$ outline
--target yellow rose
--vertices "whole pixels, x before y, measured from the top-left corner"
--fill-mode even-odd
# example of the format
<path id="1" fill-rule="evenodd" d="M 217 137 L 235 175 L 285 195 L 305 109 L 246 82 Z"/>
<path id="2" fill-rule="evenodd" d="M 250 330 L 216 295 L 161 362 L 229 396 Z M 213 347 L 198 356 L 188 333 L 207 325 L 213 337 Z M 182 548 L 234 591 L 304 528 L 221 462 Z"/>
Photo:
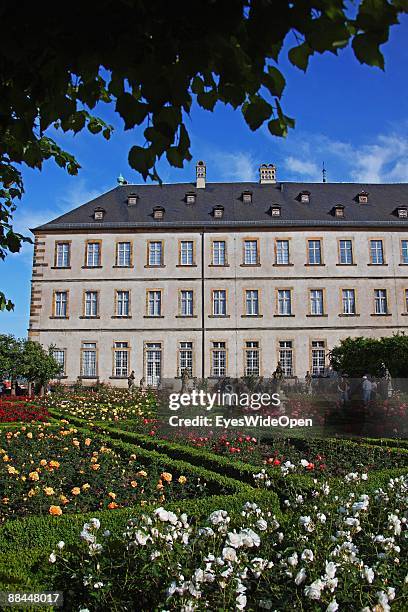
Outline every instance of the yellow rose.
<path id="1" fill-rule="evenodd" d="M 42 466 L 46 466 L 47 465 L 47 461 L 43 459 L 40 461 L 40 465 Z"/>
<path id="2" fill-rule="evenodd" d="M 49 496 L 55 494 L 54 489 L 51 487 L 45 487 L 44 490 L 45 494 Z"/>
<path id="3" fill-rule="evenodd" d="M 29 479 L 33 481 L 37 481 L 39 480 L 39 476 L 37 472 L 33 472 L 29 473 Z"/>
<path id="4" fill-rule="evenodd" d="M 134 488 L 136 488 L 138 486 L 137 482 L 133 480 L 133 481 L 130 482 L 131 486 Z"/>
<path id="5" fill-rule="evenodd" d="M 85 446 L 90 446 L 90 445 L 92 441 L 90 438 L 86 438 L 84 444 L 85 442 Z"/>
<path id="6" fill-rule="evenodd" d="M 75 495 L 75 496 L 80 494 L 81 490 L 79 487 L 74 487 L 71 491 L 72 494 Z"/>
<path id="7" fill-rule="evenodd" d="M 89 490 L 90 488 L 90 484 L 88 483 L 84 483 L 86 484 L 82 485 L 82 489 L 85 491 Z"/>
<path id="8" fill-rule="evenodd" d="M 115 500 L 117 496 L 116 495 L 114 492 L 109 492 L 108 495 L 110 498 L 114 500 L 114 498 Z"/>
<path id="9" fill-rule="evenodd" d="M 59 462 L 55 460 L 51 460 L 49 463 L 49 466 L 52 468 L 58 468 L 60 467 L 60 463 Z"/>
<path id="10" fill-rule="evenodd" d="M 28 493 L 28 497 L 32 497 L 36 495 L 36 490 L 34 489 L 30 489 Z"/>
<path id="11" fill-rule="evenodd" d="M 145 477 L 147 476 L 147 472 L 143 471 L 145 470 L 140 470 L 136 475 L 138 476 Z"/>
<path id="12" fill-rule="evenodd" d="M 181 484 L 185 484 L 187 480 L 185 476 L 181 476 L 178 478 L 178 482 Z"/>
<path id="13" fill-rule="evenodd" d="M 172 480 L 172 474 L 171 474 L 167 472 L 163 472 L 161 475 L 161 478 L 167 482 L 170 483 Z"/>

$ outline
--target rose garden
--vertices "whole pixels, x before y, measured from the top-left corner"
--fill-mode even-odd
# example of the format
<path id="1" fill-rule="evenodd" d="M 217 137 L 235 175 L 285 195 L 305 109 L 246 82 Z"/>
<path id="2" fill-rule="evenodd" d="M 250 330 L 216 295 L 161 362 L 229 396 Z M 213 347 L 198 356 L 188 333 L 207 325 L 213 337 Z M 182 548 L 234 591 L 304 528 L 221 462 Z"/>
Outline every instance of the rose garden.
<path id="1" fill-rule="evenodd" d="M 403 395 L 367 408 L 395 417 L 390 427 L 373 435 L 339 436 L 329 427 L 325 435 L 307 436 L 296 429 L 284 435 L 239 431 L 170 433 L 162 428 L 159 416 L 160 392 L 148 389 L 118 390 L 102 385 L 93 390 L 56 388 L 50 395 L 26 397 L 3 396 L 0 402 L 0 590 L 62 591 L 67 610 L 338 610 L 347 609 L 369 611 L 406 610 L 408 603 L 407 533 L 408 491 L 408 446 L 405 429 L 406 407 Z M 287 403 L 286 410 L 294 414 L 302 404 L 322 423 L 331 414 L 330 401 L 323 410 L 314 408 L 314 395 L 296 395 Z"/>

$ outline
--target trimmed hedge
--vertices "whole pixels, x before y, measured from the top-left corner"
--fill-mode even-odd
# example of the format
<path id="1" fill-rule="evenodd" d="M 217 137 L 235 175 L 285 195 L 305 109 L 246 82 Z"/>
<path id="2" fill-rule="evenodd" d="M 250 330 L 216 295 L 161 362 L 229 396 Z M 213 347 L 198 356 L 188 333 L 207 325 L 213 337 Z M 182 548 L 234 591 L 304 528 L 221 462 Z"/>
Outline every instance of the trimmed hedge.
<path id="1" fill-rule="evenodd" d="M 59 517 L 45 516 L 34 516 L 7 521 L 0 529 L 0 590 L 11 589 L 22 590 L 35 587 L 45 590 L 49 589 L 49 581 L 47 584 L 48 557 L 58 541 L 62 540 L 67 544 L 79 543 L 79 534 L 85 521 L 95 516 L 100 520 L 103 529 L 109 529 L 112 534 L 121 534 L 128 520 L 143 513 L 151 513 L 158 506 L 148 505 L 128 508 L 82 514 L 63 515 Z M 231 516 L 238 516 L 247 501 L 256 502 L 262 509 L 270 511 L 280 519 L 281 515 L 276 496 L 266 491 L 257 490 L 241 485 L 243 490 L 233 495 L 218 495 L 205 498 L 166 503 L 165 508 L 178 513 L 186 512 L 189 517 L 205 517 L 215 510 L 222 509 L 228 511 Z"/>

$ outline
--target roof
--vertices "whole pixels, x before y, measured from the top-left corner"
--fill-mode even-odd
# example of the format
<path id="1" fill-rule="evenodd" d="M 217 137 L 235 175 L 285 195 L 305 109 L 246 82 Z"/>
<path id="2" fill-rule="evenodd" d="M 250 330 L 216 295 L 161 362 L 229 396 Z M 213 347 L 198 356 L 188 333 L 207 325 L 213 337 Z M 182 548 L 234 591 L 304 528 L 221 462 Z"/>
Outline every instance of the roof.
<path id="1" fill-rule="evenodd" d="M 408 227 L 408 219 L 399 219 L 395 213 L 397 206 L 408 206 L 408 184 L 307 183 L 281 182 L 273 184 L 262 184 L 254 182 L 238 182 L 234 183 L 206 183 L 205 189 L 197 189 L 194 183 L 151 185 L 120 185 L 108 192 L 51 221 L 32 230 L 104 230 L 124 228 L 143 228 L 147 229 L 183 227 L 241 227 L 258 226 L 262 227 L 285 226 L 389 226 Z M 153 219 L 153 208 L 157 206 L 161 206 L 166 210 L 163 219 Z M 344 218 L 334 217 L 333 207 L 337 205 L 344 205 Z M 218 205 L 224 206 L 223 218 L 214 219 L 213 208 Z M 270 207 L 275 204 L 281 206 L 281 214 L 277 217 L 269 215 Z M 244 203 L 241 196 L 244 191 L 252 191 L 252 204 Z M 139 197 L 136 205 L 127 206 L 127 196 L 136 193 Z M 103 220 L 94 220 L 94 212 L 97 207 L 105 210 Z M 358 203 L 357 193 L 368 192 L 368 203 Z M 301 202 L 299 194 L 303 191 L 310 192 L 310 203 Z M 185 195 L 192 192 L 196 193 L 195 204 L 187 204 Z"/>

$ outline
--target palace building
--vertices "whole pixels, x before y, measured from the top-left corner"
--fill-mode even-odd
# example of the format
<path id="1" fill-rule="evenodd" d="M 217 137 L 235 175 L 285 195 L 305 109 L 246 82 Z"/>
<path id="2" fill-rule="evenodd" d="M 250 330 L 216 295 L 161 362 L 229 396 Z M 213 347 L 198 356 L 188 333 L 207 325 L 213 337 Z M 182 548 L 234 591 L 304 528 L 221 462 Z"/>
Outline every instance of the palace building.
<path id="1" fill-rule="evenodd" d="M 254 375 L 269 376 L 280 360 L 285 376 L 303 378 L 305 374 L 320 375 L 327 371 L 329 351 L 347 336 L 381 337 L 408 330 L 408 184 L 293 183 L 277 181 L 275 165 L 261 165 L 259 182 L 207 183 L 205 163 L 197 162 L 195 183 L 156 185 L 131 185 L 121 178 L 116 188 L 32 231 L 35 237 L 29 337 L 52 349 L 63 367 L 62 381 L 72 383 L 80 379 L 87 385 L 100 381 L 125 386 L 128 375 L 134 369 L 137 383 L 144 376 L 146 384 L 157 385 L 160 379 L 177 378 L 186 367 L 194 378 Z"/>

